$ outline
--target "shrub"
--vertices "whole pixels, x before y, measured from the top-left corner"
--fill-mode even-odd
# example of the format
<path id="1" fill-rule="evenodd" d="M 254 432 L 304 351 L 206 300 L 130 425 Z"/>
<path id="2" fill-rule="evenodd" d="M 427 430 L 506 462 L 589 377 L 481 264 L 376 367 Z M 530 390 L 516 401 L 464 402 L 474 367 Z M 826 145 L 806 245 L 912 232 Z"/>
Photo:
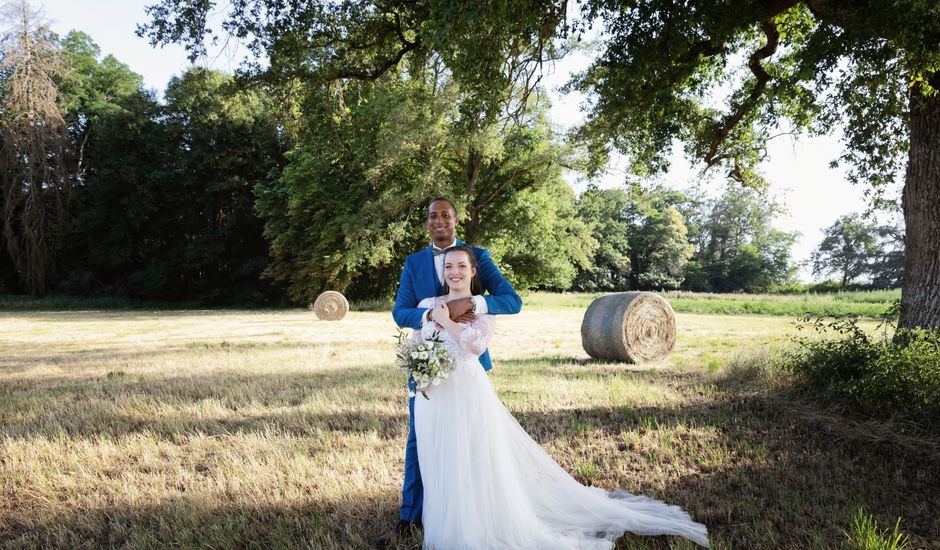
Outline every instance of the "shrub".
<path id="1" fill-rule="evenodd" d="M 886 406 L 896 409 L 907 409 L 914 413 L 926 415 L 935 420 L 940 413 L 940 331 L 930 331 L 922 329 L 901 332 L 895 342 L 886 344 L 872 362 L 867 375 L 859 379 L 855 388 L 859 399 L 866 400 L 879 400 Z"/>
<path id="2" fill-rule="evenodd" d="M 899 331 L 892 340 L 885 332 L 880 335 L 872 335 L 859 327 L 855 318 L 814 317 L 805 319 L 800 329 L 810 329 L 817 334 L 813 337 L 798 337 L 795 346 L 782 356 L 783 367 L 798 375 L 807 389 L 824 399 L 842 402 L 860 412 L 882 416 L 903 416 L 929 429 L 940 430 L 940 331 L 920 329 Z"/>

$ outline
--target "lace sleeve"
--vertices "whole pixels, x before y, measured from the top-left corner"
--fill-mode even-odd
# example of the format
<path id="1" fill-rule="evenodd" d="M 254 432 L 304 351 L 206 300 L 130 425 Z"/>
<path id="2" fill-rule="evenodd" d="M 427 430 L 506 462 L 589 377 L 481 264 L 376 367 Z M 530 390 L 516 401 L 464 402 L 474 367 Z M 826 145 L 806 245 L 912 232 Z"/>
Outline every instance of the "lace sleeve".
<path id="1" fill-rule="evenodd" d="M 418 342 L 431 336 L 435 332 L 436 328 L 435 323 L 431 322 L 423 322 L 421 328 L 413 332 L 413 341 Z M 433 296 L 428 298 L 425 298 L 420 301 L 417 307 L 420 308 L 433 309 L 436 300 Z"/>
<path id="2" fill-rule="evenodd" d="M 477 355 L 481 355 L 486 350 L 488 343 L 492 337 L 494 328 L 494 323 L 491 315 L 482 315 L 463 330 L 460 335 L 459 347 L 464 351 Z"/>

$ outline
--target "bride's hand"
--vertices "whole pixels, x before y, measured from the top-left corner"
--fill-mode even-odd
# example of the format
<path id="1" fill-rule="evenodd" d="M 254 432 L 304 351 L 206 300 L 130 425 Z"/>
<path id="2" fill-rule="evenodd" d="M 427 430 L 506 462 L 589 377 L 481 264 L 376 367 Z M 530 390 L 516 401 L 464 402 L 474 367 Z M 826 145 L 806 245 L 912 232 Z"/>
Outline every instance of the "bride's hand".
<path id="1" fill-rule="evenodd" d="M 449 309 L 447 303 L 443 301 L 437 304 L 436 304 L 433 310 L 433 319 L 439 325 L 445 328 L 453 323 L 449 315 Z"/>

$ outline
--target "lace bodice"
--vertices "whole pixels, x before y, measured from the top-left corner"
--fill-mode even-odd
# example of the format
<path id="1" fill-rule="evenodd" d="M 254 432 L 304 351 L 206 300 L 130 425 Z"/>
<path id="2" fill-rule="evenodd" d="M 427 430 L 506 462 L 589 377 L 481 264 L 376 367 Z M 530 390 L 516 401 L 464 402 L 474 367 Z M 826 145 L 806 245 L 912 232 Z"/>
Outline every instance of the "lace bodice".
<path id="1" fill-rule="evenodd" d="M 486 350 L 488 343 L 493 335 L 494 323 L 491 315 L 480 315 L 472 323 L 464 325 L 459 339 L 455 339 L 452 335 L 432 322 L 425 323 L 420 330 L 414 332 L 412 338 L 416 340 L 429 340 L 437 331 L 445 347 L 456 360 L 456 371 L 471 374 L 480 374 L 484 372 L 479 362 L 479 356 Z M 433 308 L 436 304 L 436 300 L 444 300 L 443 296 L 436 298 L 426 298 L 417 305 L 421 308 Z"/>

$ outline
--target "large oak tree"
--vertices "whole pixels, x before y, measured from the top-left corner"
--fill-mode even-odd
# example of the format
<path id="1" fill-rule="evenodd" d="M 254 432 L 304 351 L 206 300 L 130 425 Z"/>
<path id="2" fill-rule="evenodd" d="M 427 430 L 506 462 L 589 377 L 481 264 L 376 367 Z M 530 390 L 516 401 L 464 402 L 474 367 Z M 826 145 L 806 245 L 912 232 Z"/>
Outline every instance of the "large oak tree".
<path id="1" fill-rule="evenodd" d="M 580 4 L 583 24 L 566 20 L 567 1 L 457 0 L 326 1 L 232 0 L 223 11 L 225 32 L 245 39 L 268 63 L 245 67 L 249 74 L 276 79 L 286 76 L 314 79 L 375 79 L 410 55 L 439 54 L 467 94 L 461 106 L 469 121 L 514 111 L 532 89 L 544 61 L 555 55 L 559 37 L 578 36 L 591 21 L 601 26 L 605 37 L 598 60 L 574 84 L 595 98 L 582 134 L 600 159 L 611 146 L 627 154 L 637 171 L 663 170 L 675 140 L 683 142 L 689 155 L 746 183 L 761 180 L 757 168 L 764 155 L 763 145 L 775 133 L 794 130 L 820 134 L 842 127 L 846 150 L 839 160 L 851 166 L 850 176 L 877 191 L 890 187 L 906 155 L 903 204 L 906 225 L 905 264 L 900 327 L 940 327 L 940 94 L 940 4 L 934 0 L 759 0 L 722 1 L 690 0 L 587 0 Z M 156 43 L 183 42 L 198 56 L 206 39 L 214 36 L 208 15 L 217 9 L 213 0 L 159 0 L 150 9 L 151 21 L 140 29 Z"/>
<path id="2" fill-rule="evenodd" d="M 602 154 L 610 144 L 629 154 L 640 169 L 660 169 L 674 139 L 682 140 L 689 154 L 747 183 L 760 178 L 755 169 L 764 155 L 763 145 L 776 132 L 794 130 L 822 134 L 841 126 L 846 150 L 838 160 L 849 165 L 851 179 L 866 183 L 878 194 L 891 186 L 907 154 L 903 206 L 907 228 L 904 278 L 900 327 L 940 327 L 940 155 L 940 73 L 940 4 L 932 0 L 884 1 L 800 1 L 684 2 L 655 0 L 640 2 L 588 2 L 587 20 L 603 20 L 610 37 L 602 54 L 576 85 L 595 94 L 596 100 L 583 134 Z M 715 91 L 731 90 L 726 100 L 715 108 Z"/>

